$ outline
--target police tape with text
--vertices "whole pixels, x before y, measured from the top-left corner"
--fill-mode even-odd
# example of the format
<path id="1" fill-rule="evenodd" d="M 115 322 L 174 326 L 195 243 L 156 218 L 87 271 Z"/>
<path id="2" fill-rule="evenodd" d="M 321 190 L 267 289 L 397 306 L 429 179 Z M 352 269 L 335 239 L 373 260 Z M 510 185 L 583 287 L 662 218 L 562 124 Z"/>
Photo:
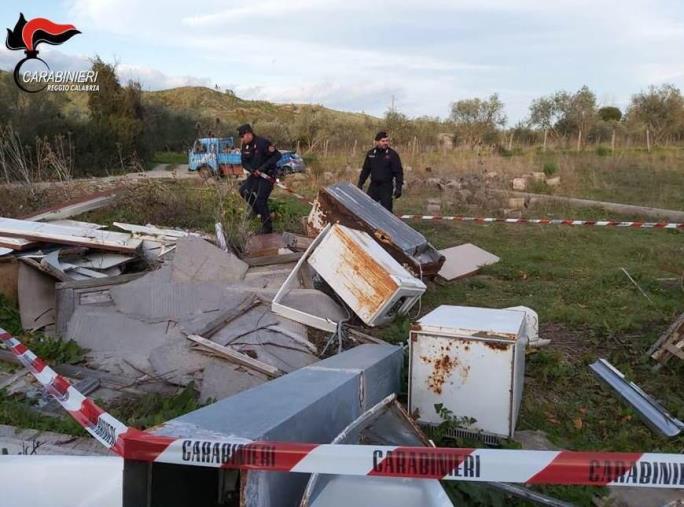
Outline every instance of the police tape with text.
<path id="1" fill-rule="evenodd" d="M 359 445 L 344 445 L 277 442 L 258 442 L 237 438 L 214 440 L 159 436 L 128 427 L 107 413 L 79 392 L 64 378 L 57 374 L 13 336 L 0 327 L 0 339 L 58 402 L 92 435 L 104 445 L 126 459 L 207 467 L 286 472 L 315 473 L 469 481 L 502 482 L 535 484 L 602 485 L 673 488 L 684 488 L 684 454 L 630 453 L 436 448 Z"/>

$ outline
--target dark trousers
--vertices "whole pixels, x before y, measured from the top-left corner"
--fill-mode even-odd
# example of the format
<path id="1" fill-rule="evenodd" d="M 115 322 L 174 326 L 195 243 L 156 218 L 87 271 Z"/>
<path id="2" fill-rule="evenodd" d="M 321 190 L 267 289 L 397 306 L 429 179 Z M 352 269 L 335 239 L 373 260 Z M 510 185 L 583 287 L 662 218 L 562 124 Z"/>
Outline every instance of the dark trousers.
<path id="1" fill-rule="evenodd" d="M 247 203 L 251 206 L 253 213 L 261 217 L 262 227 L 261 233 L 272 233 L 272 222 L 270 210 L 268 204 L 268 200 L 273 188 L 273 183 L 261 177 L 250 175 L 241 185 L 239 189 L 240 194 Z"/>
<path id="2" fill-rule="evenodd" d="M 374 182 L 372 180 L 369 186 L 367 194 L 374 200 L 379 203 L 391 213 L 393 209 L 393 202 L 392 198 L 393 194 L 393 184 L 391 181 L 387 182 Z"/>

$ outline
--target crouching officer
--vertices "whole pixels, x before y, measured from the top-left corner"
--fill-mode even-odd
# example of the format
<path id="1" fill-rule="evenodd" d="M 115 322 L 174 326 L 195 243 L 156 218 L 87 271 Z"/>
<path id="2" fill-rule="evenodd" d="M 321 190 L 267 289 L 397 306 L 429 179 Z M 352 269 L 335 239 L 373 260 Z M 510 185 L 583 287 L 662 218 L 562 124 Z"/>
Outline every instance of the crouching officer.
<path id="1" fill-rule="evenodd" d="M 240 194 L 251 207 L 254 214 L 261 217 L 262 226 L 261 234 L 272 233 L 272 219 L 268 204 L 268 200 L 276 180 L 277 170 L 276 164 L 282 155 L 270 141 L 262 137 L 256 136 L 248 123 L 238 127 L 238 133 L 242 143 L 241 148 L 241 159 L 242 167 L 247 170 L 250 174 L 240 187 Z"/>
<path id="2" fill-rule="evenodd" d="M 382 131 L 375 136 L 375 147 L 367 153 L 358 182 L 358 187 L 362 189 L 369 175 L 371 179 L 369 187 L 367 192 L 369 196 L 391 212 L 393 208 L 392 198 L 399 198 L 402 192 L 403 180 L 403 170 L 398 152 L 389 147 L 389 139 L 386 132 Z"/>

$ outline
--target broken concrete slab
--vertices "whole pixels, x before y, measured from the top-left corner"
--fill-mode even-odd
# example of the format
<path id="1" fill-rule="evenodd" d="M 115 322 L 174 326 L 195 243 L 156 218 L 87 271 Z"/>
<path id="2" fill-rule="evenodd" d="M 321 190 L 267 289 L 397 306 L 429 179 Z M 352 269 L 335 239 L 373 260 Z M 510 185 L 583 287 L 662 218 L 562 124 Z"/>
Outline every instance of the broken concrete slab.
<path id="1" fill-rule="evenodd" d="M 162 345 L 152 350 L 148 356 L 148 360 L 154 371 L 158 376 L 176 385 L 185 386 L 192 382 L 198 382 L 202 376 L 201 372 L 207 365 L 211 363 L 212 359 L 206 355 L 192 349 L 185 339 L 184 341 L 174 341 L 170 343 Z"/>
<path id="2" fill-rule="evenodd" d="M 196 237 L 180 238 L 176 245 L 176 250 L 172 265 L 172 277 L 174 281 L 182 282 L 235 281 L 242 280 L 249 266 L 232 253 L 226 252 L 204 240 Z"/>
<path id="3" fill-rule="evenodd" d="M 283 372 L 288 373 L 319 361 L 305 345 L 294 340 L 288 336 L 270 329 L 261 329 L 243 336 L 232 341 L 229 346 L 240 352 L 272 366 Z"/>
<path id="4" fill-rule="evenodd" d="M 493 264 L 499 261 L 500 258 L 470 243 L 465 244 L 440 250 L 440 253 L 445 256 L 446 260 L 438 274 L 443 278 L 449 281 L 464 277 L 472 274 L 476 272 L 483 266 Z"/>
<path id="5" fill-rule="evenodd" d="M 190 331 L 199 329 L 216 317 L 222 309 L 238 306 L 249 292 L 241 290 L 231 290 L 223 284 L 207 282 L 201 283 L 180 283 L 166 281 L 167 270 L 158 270 L 132 282 L 111 288 L 110 294 L 119 311 L 132 317 L 151 323 L 171 320 L 180 323 Z"/>
<path id="6" fill-rule="evenodd" d="M 113 306 L 113 300 L 109 290 L 114 286 L 129 282 L 141 277 L 144 273 L 133 273 L 104 279 L 91 279 L 80 281 L 70 281 L 56 284 L 56 328 L 57 336 L 63 336 L 66 331 L 68 323 L 76 308 L 83 305 L 108 306 Z"/>
<path id="7" fill-rule="evenodd" d="M 166 265 L 161 268 L 129 283 L 111 288 L 110 294 L 119 311 L 128 315 L 150 322 L 161 322 L 171 320 L 180 324 L 191 333 L 217 316 L 219 311 L 237 305 L 250 293 L 270 302 L 278 292 L 274 289 L 263 289 L 241 284 L 230 284 L 209 282 L 197 283 L 180 283 L 171 281 L 171 268 Z M 313 289 L 293 289 L 285 298 L 285 302 L 299 308 L 304 308 L 312 314 L 339 319 L 346 318 L 347 314 L 339 305 L 323 292 Z"/>
<path id="8" fill-rule="evenodd" d="M 185 341 L 185 337 L 177 326 L 170 325 L 166 322 L 154 324 L 145 323 L 118 312 L 113 307 L 79 307 L 74 312 L 68 324 L 65 338 L 73 340 L 84 348 L 89 349 L 89 357 L 96 366 L 107 371 L 118 374 L 134 374 L 139 375 L 140 371 L 150 371 L 151 367 L 148 358 L 152 351 L 163 345 L 175 342 Z"/>
<path id="9" fill-rule="evenodd" d="M 211 360 L 206 366 L 202 374 L 202 380 L 199 398 L 201 403 L 206 403 L 212 400 L 218 401 L 238 393 L 267 382 L 268 378 L 264 375 L 247 369 L 240 366 L 216 360 Z"/>
<path id="10" fill-rule="evenodd" d="M 252 294 L 245 297 L 238 306 L 233 307 L 233 306 L 227 308 L 218 313 L 219 314 L 204 326 L 198 329 L 191 334 L 196 334 L 206 338 L 211 338 L 216 332 L 232 323 L 237 318 L 248 312 L 255 307 L 261 304 L 260 300 L 254 295 Z"/>
<path id="11" fill-rule="evenodd" d="M 222 345 L 226 345 L 230 343 L 234 340 L 249 333 L 261 328 L 265 328 L 269 326 L 276 325 L 280 322 L 280 318 L 270 311 L 267 306 L 261 305 L 237 317 L 231 321 L 229 325 L 224 326 L 211 336 L 201 333 L 196 333 L 206 337 L 211 337 L 211 340 Z"/>
<path id="12" fill-rule="evenodd" d="M 22 326 L 23 330 L 35 331 L 55 324 L 55 283 L 53 278 L 39 270 L 33 268 L 22 262 L 19 266 L 18 277 L 18 300 Z"/>
<path id="13" fill-rule="evenodd" d="M 242 283 L 257 288 L 263 288 L 278 289 L 285 281 L 296 264 L 297 263 L 282 264 L 267 266 L 257 266 L 249 268 Z"/>

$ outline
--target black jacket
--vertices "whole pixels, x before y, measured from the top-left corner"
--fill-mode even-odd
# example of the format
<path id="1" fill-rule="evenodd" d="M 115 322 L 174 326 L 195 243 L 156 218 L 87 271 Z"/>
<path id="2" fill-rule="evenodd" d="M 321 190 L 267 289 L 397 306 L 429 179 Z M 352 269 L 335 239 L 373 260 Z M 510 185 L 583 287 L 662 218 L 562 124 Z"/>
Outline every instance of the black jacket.
<path id="1" fill-rule="evenodd" d="M 276 164 L 282 155 L 269 140 L 255 135 L 252 142 L 243 144 L 241 148 L 241 159 L 242 167 L 251 173 L 257 170 L 270 176 L 275 177 L 277 174 L 277 168 Z"/>
<path id="2" fill-rule="evenodd" d="M 386 184 L 390 185 L 394 182 L 395 189 L 401 191 L 403 184 L 403 170 L 400 158 L 397 152 L 391 148 L 384 150 L 377 148 L 373 148 L 367 153 L 359 179 L 358 186 L 362 187 L 370 174 L 371 184 Z"/>

